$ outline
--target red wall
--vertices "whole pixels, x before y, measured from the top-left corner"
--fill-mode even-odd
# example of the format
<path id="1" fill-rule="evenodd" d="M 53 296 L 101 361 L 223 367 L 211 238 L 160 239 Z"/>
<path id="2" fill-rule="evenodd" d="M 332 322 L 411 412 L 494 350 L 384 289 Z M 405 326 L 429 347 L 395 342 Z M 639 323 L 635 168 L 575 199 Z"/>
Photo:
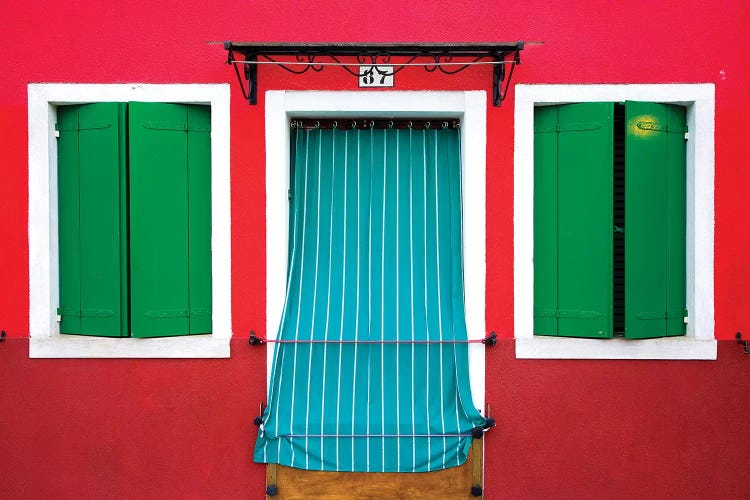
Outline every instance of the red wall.
<path id="1" fill-rule="evenodd" d="M 534 0 L 510 3 L 446 0 L 293 2 L 286 0 L 244 2 L 184 0 L 173 5 L 143 0 L 56 2 L 4 2 L 0 66 L 0 277 L 0 326 L 12 339 L 0 346 L 0 449 L 4 458 L 0 495 L 73 497 L 85 490 L 95 496 L 252 496 L 262 490 L 262 468 L 249 462 L 254 430 L 250 422 L 264 393 L 264 348 L 250 350 L 242 340 L 251 328 L 265 334 L 263 91 L 270 89 L 355 89 L 356 81 L 337 68 L 295 78 L 276 68 L 260 68 L 259 106 L 244 104 L 222 47 L 206 41 L 544 41 L 525 50 L 513 83 L 623 83 L 708 82 L 716 84 L 716 190 L 715 301 L 717 338 L 730 340 L 738 329 L 750 337 L 750 258 L 750 232 L 746 228 L 749 144 L 744 129 L 750 96 L 750 4 L 744 0 L 726 0 L 719 6 L 696 0 L 615 2 L 580 0 L 564 3 Z M 28 360 L 27 148 L 26 83 L 45 82 L 230 82 L 232 86 L 232 258 L 234 343 L 229 361 Z M 487 497 L 624 496 L 743 497 L 750 457 L 746 421 L 750 408 L 746 398 L 750 361 L 733 342 L 721 343 L 717 362 L 637 362 L 517 361 L 510 340 L 488 353 L 487 396 L 501 424 L 487 439 Z M 487 328 L 512 339 L 512 226 L 513 90 L 502 108 L 488 107 Z M 475 67 L 453 78 L 412 69 L 398 74 L 396 89 L 491 89 L 491 69 Z"/>

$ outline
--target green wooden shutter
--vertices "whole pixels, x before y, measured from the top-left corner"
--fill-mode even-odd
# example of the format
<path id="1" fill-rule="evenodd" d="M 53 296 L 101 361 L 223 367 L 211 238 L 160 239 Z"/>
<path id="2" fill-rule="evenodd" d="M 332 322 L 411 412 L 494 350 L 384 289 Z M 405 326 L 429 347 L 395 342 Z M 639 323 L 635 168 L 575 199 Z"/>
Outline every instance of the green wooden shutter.
<path id="1" fill-rule="evenodd" d="M 625 337 L 630 338 L 650 338 L 684 334 L 685 298 L 685 144 L 685 109 L 679 106 L 653 103 L 627 102 L 625 111 L 626 227 Z"/>
<path id="2" fill-rule="evenodd" d="M 189 287 L 190 315 L 189 334 L 212 333 L 211 238 L 211 161 L 210 107 L 191 105 L 187 107 L 188 116 L 188 132 L 187 136 L 189 201 L 188 206 L 189 236 Z"/>
<path id="3" fill-rule="evenodd" d="M 208 114 L 185 105 L 135 102 L 129 106 L 130 195 L 131 333 L 137 337 L 168 336 L 210 332 L 210 241 L 205 241 L 210 235 L 210 158 L 208 142 Z M 191 270 L 196 274 L 196 283 L 191 283 Z M 191 326 L 191 313 L 196 313 L 196 322 Z M 189 124 L 195 121 L 195 131 L 189 131 Z"/>
<path id="4" fill-rule="evenodd" d="M 557 335 L 558 286 L 557 279 L 557 218 L 558 193 L 557 192 L 558 106 L 535 107 L 534 138 L 534 165 L 535 170 L 534 181 L 534 334 L 539 335 Z"/>
<path id="5" fill-rule="evenodd" d="M 127 276 L 126 231 L 125 134 L 125 106 L 121 103 L 98 103 L 78 106 L 62 106 L 58 108 L 58 182 L 60 306 L 57 313 L 61 316 L 60 333 L 116 337 L 127 336 Z"/>
<path id="6" fill-rule="evenodd" d="M 554 336 L 553 323 L 556 319 L 556 335 L 562 336 L 603 338 L 612 336 L 612 220 L 613 103 L 584 103 L 557 106 L 557 124 L 552 117 L 554 110 L 537 110 L 540 121 L 536 128 L 535 175 L 535 301 L 535 333 Z M 556 134 L 556 139 L 545 137 Z"/>

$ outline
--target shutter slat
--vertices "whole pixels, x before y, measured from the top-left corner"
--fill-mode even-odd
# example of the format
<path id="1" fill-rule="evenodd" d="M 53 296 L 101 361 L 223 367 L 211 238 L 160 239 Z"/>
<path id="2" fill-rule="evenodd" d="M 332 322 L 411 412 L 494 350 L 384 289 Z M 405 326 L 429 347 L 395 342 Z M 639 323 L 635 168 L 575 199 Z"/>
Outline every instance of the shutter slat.
<path id="1" fill-rule="evenodd" d="M 557 335 L 557 231 L 557 128 L 558 106 L 535 108 L 534 161 L 535 166 L 534 181 L 534 303 L 535 310 L 534 325 L 534 335 Z"/>
<path id="2" fill-rule="evenodd" d="M 189 299 L 190 311 L 189 334 L 212 333 L 211 306 L 212 302 L 211 269 L 211 177 L 210 108 L 206 106 L 189 105 L 187 109 L 188 119 L 187 149 L 189 200 L 188 210 L 189 226 Z"/>
<path id="3" fill-rule="evenodd" d="M 685 336 L 686 328 L 683 317 L 687 316 L 685 309 L 686 297 L 686 146 L 684 135 L 686 128 L 686 111 L 684 107 L 673 105 L 667 105 L 667 120 L 668 124 L 666 177 L 667 181 L 667 200 L 666 213 L 667 225 L 666 254 L 667 275 L 666 279 L 667 291 L 666 303 L 667 315 L 666 336 Z"/>
<path id="4" fill-rule="evenodd" d="M 79 212 L 79 180 L 78 119 L 78 106 L 60 106 L 57 111 L 57 124 L 56 128 L 59 132 L 58 146 L 58 234 L 60 307 L 56 313 L 61 316 L 60 333 L 80 334 L 81 328 L 80 310 L 81 306 L 80 297 L 80 235 Z"/>
<path id="5" fill-rule="evenodd" d="M 612 217 L 613 103 L 584 103 L 559 106 L 558 160 L 557 203 L 558 229 L 558 308 L 562 311 L 586 311 L 558 318 L 558 335 L 565 336 L 604 338 L 612 336 Z M 598 127 L 581 127 L 581 123 L 596 123 Z"/>

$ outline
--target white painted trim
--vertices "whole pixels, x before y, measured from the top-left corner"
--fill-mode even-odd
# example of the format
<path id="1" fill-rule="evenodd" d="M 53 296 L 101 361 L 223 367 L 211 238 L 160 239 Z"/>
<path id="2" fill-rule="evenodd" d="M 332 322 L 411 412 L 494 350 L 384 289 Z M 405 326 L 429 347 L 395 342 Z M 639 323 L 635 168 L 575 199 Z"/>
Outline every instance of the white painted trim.
<path id="1" fill-rule="evenodd" d="M 470 340 L 485 337 L 485 280 L 486 272 L 485 249 L 485 211 L 486 127 L 486 95 L 484 91 L 452 92 L 424 91 L 267 91 L 265 104 L 266 166 L 266 331 L 268 338 L 276 338 L 284 303 L 287 259 L 289 166 L 289 117 L 296 117 L 445 117 L 460 118 L 462 151 L 464 283 L 467 330 Z M 473 403 L 480 410 L 484 408 L 484 378 L 485 368 L 484 345 L 471 345 L 469 352 L 470 379 Z M 267 380 L 269 384 L 274 350 L 268 348 Z"/>
<path id="2" fill-rule="evenodd" d="M 100 358 L 164 358 L 229 357 L 231 332 L 231 282 L 230 131 L 229 84 L 93 84 L 35 83 L 28 85 L 29 169 L 29 218 L 28 222 L 30 305 L 29 329 L 31 358 Z M 60 335 L 55 313 L 59 300 L 57 221 L 57 146 L 54 134 L 57 105 L 96 102 L 123 102 L 127 101 L 192 103 L 211 105 L 212 217 L 212 334 L 190 337 L 147 339 L 124 338 L 120 339 Z"/>
<path id="3" fill-rule="evenodd" d="M 717 348 L 714 329 L 714 84 L 613 84 L 609 85 L 516 85 L 515 90 L 514 214 L 514 325 L 517 358 L 654 359 L 716 359 Z M 690 316 L 685 337 L 661 339 L 634 340 L 612 339 L 607 340 L 543 337 L 533 336 L 533 225 L 534 161 L 533 134 L 534 106 L 578 102 L 618 102 L 627 100 L 672 103 L 686 106 L 689 135 L 687 143 L 687 250 L 687 306 Z"/>

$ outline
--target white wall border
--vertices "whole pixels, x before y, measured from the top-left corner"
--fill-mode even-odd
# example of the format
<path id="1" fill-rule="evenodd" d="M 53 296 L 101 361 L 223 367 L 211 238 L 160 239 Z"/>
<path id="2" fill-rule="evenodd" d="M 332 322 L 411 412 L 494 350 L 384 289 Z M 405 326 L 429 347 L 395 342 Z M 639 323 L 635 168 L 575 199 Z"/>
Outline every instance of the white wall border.
<path id="1" fill-rule="evenodd" d="M 29 171 L 29 217 L 28 221 L 30 308 L 29 328 L 30 344 L 29 357 L 34 358 L 206 358 L 230 357 L 231 321 L 230 139 L 229 84 L 99 84 L 33 83 L 28 85 Z M 129 101 L 189 103 L 211 105 L 212 259 L 212 335 L 147 339 L 127 338 L 107 338 L 60 335 L 56 314 L 59 298 L 57 220 L 57 147 L 54 131 L 57 105 L 99 102 L 124 102 Z"/>
<path id="2" fill-rule="evenodd" d="M 714 130 L 715 91 L 713 84 L 610 84 L 606 85 L 516 85 L 515 90 L 514 214 L 514 325 L 517 358 L 624 359 L 716 359 L 717 346 L 714 334 Z M 689 318 L 686 337 L 636 340 L 614 339 L 583 339 L 533 336 L 533 227 L 534 159 L 533 136 L 534 106 L 578 102 L 620 102 L 626 100 L 672 103 L 686 106 L 689 135 L 687 143 L 687 305 Z"/>
<path id="3" fill-rule="evenodd" d="M 287 260 L 288 197 L 289 177 L 289 117 L 296 117 L 441 117 L 461 118 L 461 157 L 462 172 L 464 289 L 467 329 L 469 339 L 485 338 L 485 233 L 486 93 L 481 91 L 267 91 L 265 101 L 266 171 L 266 333 L 270 339 L 276 337 L 284 304 Z M 484 345 L 470 344 L 469 353 L 470 379 L 473 403 L 483 414 L 485 361 Z M 267 379 L 269 383 L 274 349 L 268 349 Z"/>

